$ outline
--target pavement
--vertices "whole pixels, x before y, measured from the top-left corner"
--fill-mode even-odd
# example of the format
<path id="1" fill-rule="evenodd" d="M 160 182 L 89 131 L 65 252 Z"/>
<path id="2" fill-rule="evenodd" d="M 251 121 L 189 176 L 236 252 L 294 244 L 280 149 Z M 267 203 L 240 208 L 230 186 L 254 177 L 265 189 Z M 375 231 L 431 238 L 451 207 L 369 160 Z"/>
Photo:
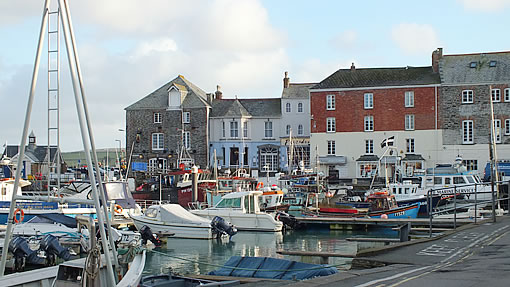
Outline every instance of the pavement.
<path id="1" fill-rule="evenodd" d="M 497 218 L 495 223 L 489 220 L 463 226 L 437 237 L 410 241 L 383 248 L 371 249 L 358 254 L 357 258 L 352 261 L 357 265 L 362 264 L 382 267 L 366 269 L 353 269 L 346 271 L 340 271 L 338 274 L 301 281 L 261 283 L 252 286 L 277 286 L 301 286 L 305 287 L 314 286 L 356 286 L 361 287 L 376 286 L 380 287 L 385 286 L 448 286 L 452 287 L 487 286 L 510 286 L 510 216 L 506 215 Z"/>

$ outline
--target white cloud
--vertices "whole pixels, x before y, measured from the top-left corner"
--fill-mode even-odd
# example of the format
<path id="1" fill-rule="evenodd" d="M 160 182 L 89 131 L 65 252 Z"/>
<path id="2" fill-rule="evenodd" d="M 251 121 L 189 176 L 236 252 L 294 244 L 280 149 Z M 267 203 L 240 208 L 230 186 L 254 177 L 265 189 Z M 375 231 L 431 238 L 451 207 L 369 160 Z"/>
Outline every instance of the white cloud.
<path id="1" fill-rule="evenodd" d="M 391 33 L 393 39 L 402 51 L 403 50 L 406 54 L 427 54 L 434 50 L 435 48 L 440 47 L 440 42 L 436 33 L 436 32 L 432 26 L 427 24 L 403 23 L 393 27 Z"/>
<path id="2" fill-rule="evenodd" d="M 355 48 L 358 41 L 358 35 L 356 31 L 354 30 L 345 30 L 340 34 L 335 37 L 331 40 L 332 45 L 336 48 L 342 50 L 350 50 Z"/>
<path id="3" fill-rule="evenodd" d="M 497 12 L 502 10 L 510 6 L 510 0 L 457 0 L 457 2 L 460 2 L 462 6 L 463 5 L 466 10 L 474 11 L 489 12 Z"/>

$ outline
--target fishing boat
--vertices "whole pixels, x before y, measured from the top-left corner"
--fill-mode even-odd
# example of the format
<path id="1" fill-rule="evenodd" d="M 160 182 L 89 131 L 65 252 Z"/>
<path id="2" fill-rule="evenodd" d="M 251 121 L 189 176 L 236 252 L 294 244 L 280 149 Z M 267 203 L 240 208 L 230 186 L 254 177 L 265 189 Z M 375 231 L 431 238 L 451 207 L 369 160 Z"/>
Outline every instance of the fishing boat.
<path id="1" fill-rule="evenodd" d="M 216 216 L 222 217 L 227 221 L 236 226 L 239 231 L 266 231 L 277 232 L 282 230 L 283 224 L 282 222 L 275 219 L 275 215 L 267 213 L 261 211 L 259 205 L 259 198 L 262 194 L 262 191 L 258 190 L 249 191 L 234 192 L 224 195 L 218 203 L 212 207 L 202 209 L 198 206 L 194 206 L 195 209 L 190 209 L 190 212 L 196 215 L 212 219 Z"/>
<path id="2" fill-rule="evenodd" d="M 389 191 L 384 189 L 382 190 L 371 191 L 368 195 L 366 201 L 371 204 L 369 211 L 365 215 L 369 217 L 394 218 L 417 218 L 418 212 L 420 206 L 420 202 L 400 207 L 398 206 L 394 195 Z M 363 213 L 359 214 L 362 215 Z"/>
<path id="3" fill-rule="evenodd" d="M 262 188 L 263 193 L 261 197 L 260 207 L 261 211 L 270 212 L 279 211 L 284 212 L 288 212 L 290 204 L 283 201 L 285 193 L 275 185 L 270 186 L 272 187 L 266 187 Z"/>
<path id="4" fill-rule="evenodd" d="M 216 221 L 212 221 L 196 215 L 186 210 L 178 204 L 163 204 L 161 205 L 155 205 L 151 206 L 145 210 L 144 214 L 135 216 L 131 216 L 136 227 L 139 230 L 146 225 L 155 233 L 159 236 L 170 236 L 178 238 L 205 239 L 211 239 L 220 237 L 224 232 L 219 232 L 219 228 L 216 228 Z M 229 225 L 224 231 L 230 236 L 233 236 L 236 232 L 235 227 Z"/>

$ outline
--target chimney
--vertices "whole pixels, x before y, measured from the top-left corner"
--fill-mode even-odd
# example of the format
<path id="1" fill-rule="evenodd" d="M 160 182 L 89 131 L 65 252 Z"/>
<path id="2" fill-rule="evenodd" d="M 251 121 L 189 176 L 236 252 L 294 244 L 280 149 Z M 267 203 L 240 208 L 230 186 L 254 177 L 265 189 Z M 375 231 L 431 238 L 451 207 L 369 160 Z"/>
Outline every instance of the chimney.
<path id="1" fill-rule="evenodd" d="M 284 88 L 288 88 L 289 87 L 290 79 L 288 76 L 288 72 L 286 71 L 285 70 L 283 82 L 283 86 Z"/>
<path id="2" fill-rule="evenodd" d="M 443 49 L 441 48 L 437 48 L 432 54 L 432 64 L 433 72 L 437 73 L 438 71 L 439 73 L 439 62 L 443 56 Z"/>
<path id="3" fill-rule="evenodd" d="M 215 93 L 215 99 L 220 100 L 222 100 L 222 95 L 221 88 L 218 84 L 217 87 L 217 91 Z"/>
<path id="4" fill-rule="evenodd" d="M 350 66 L 351 71 L 354 71 L 356 69 L 355 66 L 354 61 L 351 65 L 351 68 Z"/>

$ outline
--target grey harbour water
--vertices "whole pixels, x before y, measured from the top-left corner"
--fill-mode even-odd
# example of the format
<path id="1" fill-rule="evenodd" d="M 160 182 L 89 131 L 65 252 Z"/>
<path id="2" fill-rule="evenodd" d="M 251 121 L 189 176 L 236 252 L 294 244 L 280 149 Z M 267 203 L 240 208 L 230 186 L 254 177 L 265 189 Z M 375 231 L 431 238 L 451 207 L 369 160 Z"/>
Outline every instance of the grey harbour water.
<path id="1" fill-rule="evenodd" d="M 346 241 L 345 238 L 358 236 L 363 237 L 379 237 L 394 238 L 398 237 L 398 233 L 388 228 L 331 230 L 327 228 L 316 228 L 303 230 L 293 230 L 275 233 L 267 232 L 240 232 L 233 237 L 230 242 L 226 240 L 204 240 L 168 238 L 166 244 L 152 252 L 148 252 L 144 275 L 166 273 L 170 271 L 180 274 L 206 274 L 222 265 L 232 256 L 254 256 L 282 258 L 299 261 L 304 261 L 300 256 L 290 256 L 277 254 L 276 250 L 311 251 L 316 251 L 355 254 L 358 250 L 371 247 L 378 243 L 359 243 Z M 329 263 L 336 266 L 340 269 L 350 268 L 350 258 L 331 257 Z M 307 258 L 307 263 L 319 263 L 317 258 Z"/>

